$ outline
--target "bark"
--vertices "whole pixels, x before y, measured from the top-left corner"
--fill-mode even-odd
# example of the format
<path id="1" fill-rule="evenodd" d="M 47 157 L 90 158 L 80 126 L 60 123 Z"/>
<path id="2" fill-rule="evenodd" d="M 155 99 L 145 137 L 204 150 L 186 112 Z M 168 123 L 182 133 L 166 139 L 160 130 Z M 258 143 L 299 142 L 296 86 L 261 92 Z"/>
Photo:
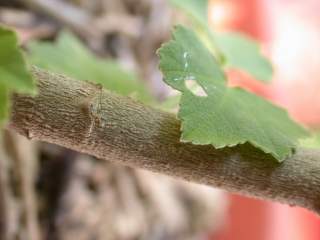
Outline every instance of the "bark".
<path id="1" fill-rule="evenodd" d="M 240 145 L 232 148 L 216 149 L 208 145 L 203 146 L 180 142 L 180 122 L 176 119 L 175 115 L 145 106 L 126 97 L 122 97 L 103 89 L 99 86 L 86 82 L 74 80 L 60 75 L 50 73 L 33 67 L 33 74 L 37 80 L 39 92 L 35 97 L 20 95 L 13 96 L 11 119 L 8 126 L 28 138 L 54 143 L 74 150 L 133 167 L 141 168 L 200 183 L 209 185 L 245 195 L 303 207 L 320 215 L 320 150 L 297 149 L 294 154 L 281 164 L 277 163 L 271 156 L 247 144 Z"/>

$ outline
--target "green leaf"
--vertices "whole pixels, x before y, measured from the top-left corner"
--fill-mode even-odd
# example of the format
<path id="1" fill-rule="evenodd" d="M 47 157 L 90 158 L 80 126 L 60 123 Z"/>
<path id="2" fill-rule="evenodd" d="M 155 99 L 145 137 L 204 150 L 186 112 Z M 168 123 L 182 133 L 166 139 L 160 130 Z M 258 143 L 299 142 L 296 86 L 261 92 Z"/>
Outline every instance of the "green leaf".
<path id="1" fill-rule="evenodd" d="M 303 147 L 310 148 L 320 148 L 320 132 L 315 132 L 317 133 L 313 133 L 312 136 L 309 137 L 305 139 L 302 139 L 300 142 Z"/>
<path id="2" fill-rule="evenodd" d="M 13 91 L 24 93 L 35 94 L 36 90 L 35 84 L 29 71 L 28 70 L 22 51 L 18 48 L 18 40 L 15 32 L 1 25 L 0 26 L 0 128 L 7 119 L 9 114 L 9 104 L 10 106 L 9 97 L 9 93 Z"/>
<path id="3" fill-rule="evenodd" d="M 232 32 L 223 33 L 211 31 L 208 24 L 208 0 L 170 0 L 173 4 L 181 9 L 199 23 L 194 28 L 201 39 L 222 62 L 226 68 L 233 68 L 242 70 L 248 73 L 258 80 L 265 82 L 271 81 L 273 71 L 271 63 L 268 60 L 261 52 L 258 42 L 243 34 Z"/>
<path id="4" fill-rule="evenodd" d="M 0 127 L 2 127 L 2 126 L 7 118 L 8 118 L 9 106 L 9 91 L 7 87 L 4 84 L 0 83 Z"/>
<path id="5" fill-rule="evenodd" d="M 227 33 L 214 33 L 214 41 L 222 54 L 223 54 L 226 62 L 226 67 L 231 68 L 237 68 L 245 71 L 252 75 L 255 79 L 267 82 L 271 80 L 273 71 L 271 63 L 263 56 L 261 52 L 260 47 L 256 41 L 242 34 L 233 32 Z"/>
<path id="6" fill-rule="evenodd" d="M 175 113 L 178 106 L 181 98 L 181 94 L 180 93 L 177 95 L 169 96 L 161 103 L 156 106 L 157 107 L 162 110 L 169 112 L 171 112 Z"/>
<path id="7" fill-rule="evenodd" d="M 266 152 L 271 154 L 280 161 L 292 153 L 298 138 L 307 135 L 306 131 L 301 127 L 290 119 L 284 110 L 255 95 L 238 88 L 228 88 L 226 84 L 226 79 L 224 74 L 217 62 L 210 52 L 202 43 L 193 31 L 184 27 L 180 26 L 175 29 L 173 36 L 173 40 L 166 44 L 159 50 L 160 62 L 160 68 L 164 75 L 165 82 L 175 89 L 182 92 L 178 116 L 182 123 L 182 133 L 181 140 L 198 144 L 211 144 L 217 148 L 229 147 L 248 142 Z M 200 88 L 200 94 L 194 93 L 189 86 L 188 82 L 192 82 Z"/>
<path id="8" fill-rule="evenodd" d="M 123 95 L 131 96 L 143 102 L 150 102 L 151 98 L 141 82 L 137 80 L 136 76 L 131 72 L 123 70 L 117 62 L 103 60 L 96 57 L 74 36 L 67 32 L 62 32 L 55 43 L 43 42 L 34 42 L 29 45 L 30 54 L 29 55 L 29 60 L 36 65 L 54 72 L 65 74 L 76 79 L 89 81 L 101 84 L 105 88 Z"/>
<path id="9" fill-rule="evenodd" d="M 203 25 L 207 25 L 208 21 L 208 0 L 170 0 L 169 2 L 175 6 L 181 9 L 186 12 L 189 16 L 193 17 L 198 23 Z"/>
<path id="10" fill-rule="evenodd" d="M 23 93 L 28 93 L 35 94 L 35 85 L 33 81 L 32 77 L 27 67 L 21 50 L 19 49 L 17 37 L 14 31 L 11 30 L 0 25 L 0 83 L 15 91 Z"/>

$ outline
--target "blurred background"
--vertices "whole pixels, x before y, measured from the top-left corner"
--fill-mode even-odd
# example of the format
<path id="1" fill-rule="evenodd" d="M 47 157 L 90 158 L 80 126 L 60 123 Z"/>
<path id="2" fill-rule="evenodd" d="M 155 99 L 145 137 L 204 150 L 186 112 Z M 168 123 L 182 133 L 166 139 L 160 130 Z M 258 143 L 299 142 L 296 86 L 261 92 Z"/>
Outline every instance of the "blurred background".
<path id="1" fill-rule="evenodd" d="M 204 186 L 185 182 L 160 175 L 116 165 L 49 144 L 29 141 L 6 130 L 0 144 L 0 239 L 9 240 L 17 239 L 48 240 L 101 240 L 180 240 L 190 239 L 236 240 L 320 240 L 320 219 L 304 209 L 242 197 Z M 30 63 L 83 80 L 96 79 L 112 90 L 130 96 L 133 88 L 141 101 L 162 101 L 173 92 L 162 81 L 162 76 L 158 69 L 158 59 L 155 52 L 170 37 L 171 27 L 178 23 L 188 24 L 188 18 L 164 0 L 0 0 L 0 23 L 10 26 L 17 31 L 21 45 L 26 51 L 26 58 Z M 228 70 L 230 84 L 241 86 L 286 108 L 292 117 L 309 128 L 317 130 L 320 126 L 320 2 L 316 0 L 210 0 L 208 12 L 210 27 L 218 31 L 240 31 L 259 41 L 265 54 L 272 61 L 275 73 L 271 84 L 266 85 L 237 70 Z"/>

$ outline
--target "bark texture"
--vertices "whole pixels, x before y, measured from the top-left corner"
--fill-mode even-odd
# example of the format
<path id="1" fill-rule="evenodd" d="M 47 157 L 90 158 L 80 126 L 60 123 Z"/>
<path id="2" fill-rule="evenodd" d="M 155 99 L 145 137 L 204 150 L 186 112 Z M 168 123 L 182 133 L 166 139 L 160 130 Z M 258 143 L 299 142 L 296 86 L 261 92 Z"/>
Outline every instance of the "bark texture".
<path id="1" fill-rule="evenodd" d="M 248 144 L 218 150 L 209 145 L 203 146 L 189 144 L 180 142 L 180 123 L 173 114 L 167 113 L 145 106 L 126 97 L 122 97 L 102 89 L 98 86 L 90 83 L 76 80 L 34 68 L 33 72 L 38 83 L 39 93 L 34 97 L 19 95 L 13 96 L 12 113 L 9 126 L 28 138 L 53 143 L 104 159 L 130 166 L 149 170 L 192 181 L 209 185 L 245 195 L 304 207 L 320 215 L 320 150 L 312 150 L 298 149 L 294 155 L 282 163 L 278 163 L 269 155 L 264 153 Z"/>

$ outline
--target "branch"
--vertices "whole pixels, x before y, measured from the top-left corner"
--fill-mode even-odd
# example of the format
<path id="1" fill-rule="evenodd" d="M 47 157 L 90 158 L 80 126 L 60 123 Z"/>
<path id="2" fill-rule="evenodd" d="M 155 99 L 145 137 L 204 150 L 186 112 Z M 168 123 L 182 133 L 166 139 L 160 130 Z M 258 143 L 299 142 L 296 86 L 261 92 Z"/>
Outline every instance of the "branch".
<path id="1" fill-rule="evenodd" d="M 245 195 L 303 207 L 320 215 L 320 150 L 310 150 L 298 149 L 296 153 L 281 164 L 277 163 L 270 155 L 264 153 L 248 144 L 240 145 L 232 148 L 216 149 L 209 145 L 203 146 L 180 142 L 180 123 L 173 114 L 163 112 L 140 104 L 126 97 L 122 97 L 102 89 L 98 86 L 90 83 L 76 80 L 34 68 L 33 73 L 38 82 L 39 94 L 35 97 L 19 95 L 13 96 L 12 113 L 9 126 L 28 138 L 49 142 L 104 159 L 138 168 L 142 168 L 191 181 L 209 185 Z"/>

